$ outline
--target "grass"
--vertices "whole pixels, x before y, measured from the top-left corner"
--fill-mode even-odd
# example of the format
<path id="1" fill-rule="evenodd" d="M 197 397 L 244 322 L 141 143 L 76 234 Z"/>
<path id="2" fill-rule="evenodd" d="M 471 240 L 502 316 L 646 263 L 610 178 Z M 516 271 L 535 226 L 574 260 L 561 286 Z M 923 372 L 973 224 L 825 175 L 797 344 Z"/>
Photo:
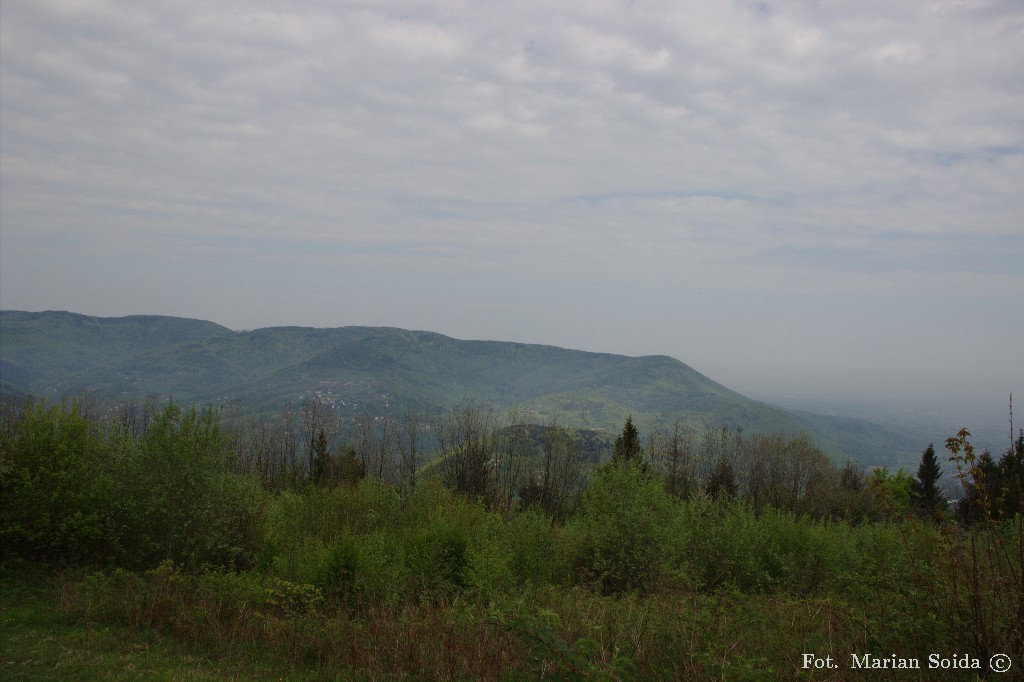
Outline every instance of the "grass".
<path id="1" fill-rule="evenodd" d="M 491 680 L 573 679 L 813 680 L 900 679 L 899 673 L 877 671 L 861 676 L 844 668 L 827 677 L 799 666 L 807 651 L 847 662 L 851 654 L 882 647 L 863 641 L 862 618 L 878 615 L 878 603 L 864 609 L 829 598 L 795 598 L 779 595 L 668 593 L 607 597 L 579 588 L 536 588 L 485 603 L 468 596 L 450 601 L 379 609 L 354 617 L 324 609 L 281 617 L 264 628 L 253 615 L 260 607 L 249 602 L 241 611 L 221 611 L 221 621 L 211 623 L 202 592 L 186 581 L 179 592 L 165 593 L 167 574 L 148 574 L 105 593 L 89 589 L 90 575 L 55 574 L 25 564 L 0 568 L 0 587 L 7 598 L 0 610 L 0 678 L 24 680 L 288 680 L 476 679 Z M 230 626 L 241 614 L 248 624 L 232 633 Z M 125 614 L 102 613 L 106 609 L 126 604 Z M 964 679 L 956 672 L 926 679 Z M 890 637 L 885 645 L 904 649 Z"/>
<path id="2" fill-rule="evenodd" d="M 230 654 L 210 646 L 187 646 L 152 629 L 89 622 L 74 616 L 61 606 L 61 587 L 65 579 L 37 566 L 20 564 L 0 566 L 0 594 L 4 595 L 0 611 L 0 679 L 31 681 L 102 680 L 247 680 L 322 679 L 316 672 L 299 669 L 260 651 Z"/>
<path id="3" fill-rule="evenodd" d="M 910 652 L 921 644 L 914 632 L 900 634 L 891 625 L 873 633 L 880 641 L 867 641 L 863 623 L 897 616 L 884 613 L 886 596 L 857 605 L 828 597 L 797 598 L 783 594 L 753 595 L 727 589 L 711 594 L 673 590 L 644 595 L 602 596 L 584 588 L 548 585 L 484 600 L 468 592 L 447 600 L 378 607 L 351 615 L 318 602 L 307 606 L 251 586 L 266 580 L 254 574 L 183 575 L 163 568 L 146 574 L 57 572 L 28 564 L 0 567 L 0 589 L 7 598 L 0 610 L 0 678 L 26 680 L 186 680 L 473 679 L 496 680 L 551 679 L 691 679 L 696 680 L 859 679 L 846 670 L 828 678 L 799 666 L 806 651 L 846 662 L 851 654 L 891 647 Z M 870 679 L 899 679 L 898 675 L 873 672 Z M 932 679 L 961 679 L 955 674 Z"/>

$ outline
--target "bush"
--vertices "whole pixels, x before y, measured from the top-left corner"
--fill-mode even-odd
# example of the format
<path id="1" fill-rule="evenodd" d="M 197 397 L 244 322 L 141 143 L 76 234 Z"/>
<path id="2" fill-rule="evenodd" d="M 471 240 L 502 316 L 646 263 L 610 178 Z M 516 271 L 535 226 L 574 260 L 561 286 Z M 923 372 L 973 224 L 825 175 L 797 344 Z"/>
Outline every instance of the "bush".
<path id="1" fill-rule="evenodd" d="M 232 474 L 226 468 L 224 455 L 226 445 L 219 428 L 219 417 L 211 408 L 199 412 L 194 408 L 185 411 L 171 401 L 150 425 L 135 454 L 122 464 L 120 513 L 126 524 L 125 545 L 134 549 L 129 564 L 139 568 L 152 567 L 166 559 L 191 569 L 205 565 L 242 568 L 253 564 L 265 512 L 265 497 L 257 479 Z"/>
<path id="2" fill-rule="evenodd" d="M 467 586 L 465 571 L 467 564 L 468 534 L 457 520 L 437 517 L 427 527 L 413 530 L 405 545 L 404 564 L 411 598 L 446 596 Z"/>
<path id="3" fill-rule="evenodd" d="M 507 591 L 513 583 L 511 550 L 508 523 L 497 514 L 492 512 L 487 514 L 472 530 L 468 547 L 464 575 L 467 585 L 485 597 Z"/>
<path id="4" fill-rule="evenodd" d="M 640 463 L 626 460 L 610 463 L 599 469 L 581 497 L 580 513 L 565 528 L 575 569 L 585 581 L 593 583 L 605 594 L 634 590 L 645 591 L 657 587 L 666 557 L 666 543 L 674 506 L 661 481 Z"/>
<path id="5" fill-rule="evenodd" d="M 410 600 L 429 599 L 450 595 L 469 586 L 471 577 L 468 573 L 472 541 L 477 529 L 487 522 L 488 513 L 482 502 L 455 495 L 435 479 L 428 479 L 418 486 L 407 500 L 404 508 L 406 523 L 404 530 L 399 529 L 401 571 L 404 578 L 404 592 Z"/>
<path id="6" fill-rule="evenodd" d="M 837 588 L 843 591 L 888 582 L 891 572 L 906 570 L 900 534 L 887 525 L 851 525 L 841 521 L 821 521 L 768 507 L 758 514 L 744 500 L 713 501 L 705 496 L 695 496 L 681 506 L 673 524 L 671 536 L 672 565 L 677 576 L 693 583 L 696 588 L 710 591 L 726 588 L 748 593 L 766 593 L 783 592 L 795 595 L 810 595 Z"/>
<path id="7" fill-rule="evenodd" d="M 515 514 L 508 522 L 510 561 L 510 568 L 518 583 L 526 585 L 541 585 L 551 582 L 555 576 L 557 562 L 556 541 L 555 531 L 550 520 L 545 513 L 534 507 Z"/>
<path id="8" fill-rule="evenodd" d="M 114 482 L 102 466 L 106 444 L 81 414 L 77 404 L 48 405 L 43 401 L 28 401 L 20 407 L 20 415 L 8 415 L 0 435 L 0 544 L 3 554 L 64 563 L 99 563 L 112 560 L 120 551 L 113 515 Z"/>

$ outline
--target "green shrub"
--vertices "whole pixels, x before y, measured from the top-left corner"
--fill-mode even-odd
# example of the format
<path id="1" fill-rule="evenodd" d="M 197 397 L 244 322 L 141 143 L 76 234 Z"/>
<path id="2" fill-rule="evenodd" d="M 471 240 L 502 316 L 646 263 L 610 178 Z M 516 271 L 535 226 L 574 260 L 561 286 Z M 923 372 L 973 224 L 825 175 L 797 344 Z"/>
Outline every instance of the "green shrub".
<path id="1" fill-rule="evenodd" d="M 439 519 L 427 527 L 416 531 L 409 539 L 405 548 L 405 565 L 412 594 L 416 596 L 430 596 L 448 594 L 467 586 L 465 571 L 467 564 L 468 534 L 456 523 Z"/>
<path id="2" fill-rule="evenodd" d="M 282 578 L 307 582 L 320 572 L 330 546 L 339 540 L 346 531 L 337 507 L 342 492 L 337 489 L 309 488 L 298 491 L 286 490 L 275 495 L 268 505 L 258 565 Z"/>
<path id="3" fill-rule="evenodd" d="M 265 509 L 265 495 L 257 479 L 232 474 L 226 468 L 224 454 L 226 445 L 219 428 L 219 416 L 211 408 L 200 412 L 193 408 L 186 410 L 171 402 L 153 420 L 134 454 L 121 463 L 119 471 L 119 517 L 124 519 L 124 545 L 131 548 L 129 564 L 138 568 L 148 568 L 166 559 L 189 568 L 212 566 L 243 568 L 252 564 L 259 544 Z"/>
<path id="4" fill-rule="evenodd" d="M 543 585 L 552 581 L 555 577 L 557 561 L 557 552 L 555 531 L 548 516 L 538 508 L 530 508 L 517 513 L 507 522 L 509 538 L 510 570 L 517 581 L 521 584 Z"/>
<path id="5" fill-rule="evenodd" d="M 464 574 L 467 586 L 475 590 L 484 597 L 509 590 L 514 581 L 512 566 L 512 556 L 508 523 L 497 514 L 489 511 L 472 529 L 468 546 Z"/>
<path id="6" fill-rule="evenodd" d="M 582 579 L 595 585 L 604 593 L 654 589 L 658 584 L 667 555 L 666 544 L 674 506 L 661 481 L 640 463 L 633 461 L 611 462 L 598 470 L 581 497 L 580 513 L 570 521 L 565 530 L 572 556 L 571 562 Z"/>
<path id="7" fill-rule="evenodd" d="M 354 576 L 353 591 L 366 606 L 396 606 L 404 603 L 408 595 L 408 569 L 405 557 L 405 534 L 400 532 L 379 530 L 358 537 L 358 548 L 359 556 L 358 569 Z"/>
<path id="8" fill-rule="evenodd" d="M 708 591 L 726 587 L 745 592 L 763 592 L 771 589 L 783 570 L 783 559 L 769 537 L 765 536 L 751 508 L 739 501 L 728 499 L 712 500 L 705 495 L 699 495 L 684 504 L 675 518 L 672 541 L 678 572 L 687 572 L 695 578 L 699 586 Z"/>
<path id="9" fill-rule="evenodd" d="M 18 419 L 6 420 L 0 436 L 0 550 L 3 554 L 72 564 L 106 562 L 120 555 L 119 537 L 113 519 L 113 499 L 121 492 L 114 489 L 114 481 L 103 468 L 106 444 L 81 414 L 77 404 L 48 405 L 45 401 L 26 401 Z"/>
<path id="10" fill-rule="evenodd" d="M 875 526 L 853 526 L 841 521 L 821 521 L 768 507 L 757 514 L 749 504 L 740 500 L 713 501 L 699 494 L 680 506 L 671 534 L 672 562 L 676 575 L 694 582 L 696 587 L 706 590 L 728 588 L 747 593 L 783 592 L 796 595 L 814 594 L 838 586 L 850 586 L 867 581 L 878 582 L 878 573 L 897 560 L 893 553 L 900 551 L 898 533 L 886 533 Z"/>

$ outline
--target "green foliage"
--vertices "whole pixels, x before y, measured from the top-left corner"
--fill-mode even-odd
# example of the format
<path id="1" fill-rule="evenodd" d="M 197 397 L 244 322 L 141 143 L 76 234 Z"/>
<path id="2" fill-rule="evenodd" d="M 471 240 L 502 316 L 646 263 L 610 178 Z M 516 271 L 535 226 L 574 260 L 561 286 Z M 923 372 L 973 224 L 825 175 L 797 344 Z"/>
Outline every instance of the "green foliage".
<path id="1" fill-rule="evenodd" d="M 177 595 L 185 609 L 174 610 L 195 619 L 194 628 L 181 619 L 172 625 L 163 620 L 171 609 L 156 609 L 156 600 L 142 598 L 147 585 L 141 580 L 118 580 L 118 591 L 107 590 L 102 610 L 77 576 L 50 577 L 51 571 L 32 566 L 0 565 L 0 652 L 0 679 L 25 681 L 44 680 L 99 682 L 106 680 L 170 679 L 216 682 L 222 680 L 322 680 L 315 671 L 298 669 L 268 647 L 252 648 L 253 634 L 244 627 L 246 618 L 252 619 L 264 586 L 247 574 L 208 575 L 209 589 L 184 591 Z M 148 600 L 149 609 L 135 608 Z"/>
<path id="2" fill-rule="evenodd" d="M 205 564 L 245 567 L 252 558 L 262 527 L 263 491 L 255 480 L 230 474 L 225 468 L 218 419 L 213 411 L 183 410 L 173 402 L 157 415 L 140 441 L 108 424 L 83 417 L 76 403 L 58 406 L 30 401 L 5 418 L 2 439 L 0 535 L 5 551 L 16 555 L 77 564 L 109 563 L 144 568 L 168 559 L 194 568 Z"/>
<path id="3" fill-rule="evenodd" d="M 871 489 L 875 491 L 881 502 L 885 506 L 893 513 L 901 514 L 906 512 L 910 509 L 912 501 L 912 493 L 915 481 L 902 467 L 895 473 L 890 473 L 886 467 L 881 467 L 873 471 L 869 483 Z"/>
<path id="4" fill-rule="evenodd" d="M 293 583 L 285 580 L 275 579 L 271 587 L 265 588 L 265 600 L 270 610 L 282 616 L 294 616 L 314 613 L 323 603 L 324 599 L 321 590 L 314 585 Z"/>
<path id="5" fill-rule="evenodd" d="M 498 514 L 488 513 L 476 525 L 471 535 L 466 554 L 466 565 L 462 573 L 468 586 L 482 596 L 504 593 L 513 586 L 512 557 L 509 526 Z"/>
<path id="6" fill-rule="evenodd" d="M 43 401 L 28 401 L 19 407 L 20 415 L 8 415 L 0 436 L 0 553 L 73 563 L 106 561 L 119 551 L 118 539 L 111 529 L 113 519 L 110 503 L 115 494 L 114 481 L 103 466 L 107 445 L 81 414 L 77 403 L 51 405 Z"/>
<path id="7" fill-rule="evenodd" d="M 1000 517 L 1009 519 L 1019 514 L 1024 516 L 1024 430 L 1022 430 L 1000 459 L 998 464 L 1000 485 L 1000 498 L 998 502 L 1000 509 Z"/>
<path id="8" fill-rule="evenodd" d="M 552 582 L 555 578 L 558 555 L 558 538 L 549 518 L 543 513 L 535 508 L 529 508 L 514 515 L 508 523 L 510 562 L 511 573 L 520 584 L 531 585 L 542 585 Z"/>
<path id="9" fill-rule="evenodd" d="M 522 524 L 507 525 L 497 513 L 487 511 L 482 502 L 459 498 L 428 478 L 405 500 L 392 488 L 367 478 L 357 487 L 344 486 L 334 489 L 307 488 L 299 492 L 283 491 L 271 505 L 259 565 L 284 579 L 318 586 L 327 598 L 363 607 L 397 601 L 442 598 L 466 589 L 488 594 L 508 588 L 517 579 L 515 567 L 527 567 L 536 574 L 549 575 L 552 569 L 535 550 L 544 540 L 537 534 L 536 520 L 542 520 L 550 543 L 549 521 L 536 514 L 524 515 Z"/>
<path id="10" fill-rule="evenodd" d="M 598 586 L 603 593 L 654 589 L 660 580 L 668 529 L 673 511 L 673 502 L 665 491 L 663 483 L 636 460 L 612 461 L 599 469 L 582 495 L 579 514 L 566 526 L 566 533 L 575 543 L 575 565 L 584 577 Z"/>
<path id="11" fill-rule="evenodd" d="M 714 460 L 737 462 L 737 495 L 713 497 L 699 487 L 684 501 L 668 495 L 663 480 L 637 457 L 619 457 L 597 470 L 565 526 L 535 508 L 498 510 L 444 488 L 437 478 L 422 477 L 406 495 L 374 477 L 326 488 L 306 483 L 272 493 L 228 470 L 218 413 L 166 405 L 141 429 L 130 431 L 72 406 L 31 403 L 1 414 L 0 521 L 6 559 L 27 557 L 65 565 L 56 590 L 68 618 L 97 629 L 109 625 L 159 633 L 227 657 L 242 649 L 287 660 L 292 673 L 364 678 L 611 679 L 775 679 L 791 674 L 807 650 L 847 660 L 850 654 L 884 650 L 921 658 L 935 650 L 1024 655 L 1021 517 L 1004 510 L 1005 486 L 986 489 L 987 470 L 1008 468 L 974 452 L 965 431 L 947 443 L 964 482 L 975 486 L 978 515 L 970 526 L 926 523 L 908 513 L 912 481 L 905 472 L 877 471 L 867 486 L 854 466 L 841 471 L 819 466 L 789 492 L 799 502 L 813 486 L 823 498 L 834 488 L 887 504 L 887 513 L 864 513 L 857 523 L 794 512 L 816 505 L 782 507 L 770 490 L 755 499 L 746 465 L 761 463 L 785 472 L 790 450 L 810 455 L 793 462 L 816 464 L 818 455 L 785 438 L 775 461 L 736 435 Z M 74 565 L 114 564 L 100 571 Z"/>
<path id="12" fill-rule="evenodd" d="M 228 473 L 225 464 L 225 442 L 220 432 L 219 417 L 213 410 L 183 409 L 171 401 L 156 417 L 139 443 L 137 455 L 127 462 L 128 469 L 120 483 L 124 495 L 119 503 L 122 513 L 128 520 L 126 543 L 135 548 L 131 564 L 144 567 L 166 559 L 190 567 L 206 565 L 246 567 L 253 561 L 262 526 L 263 493 L 257 481 Z"/>
<path id="13" fill-rule="evenodd" d="M 736 496 L 737 492 L 734 469 L 730 463 L 724 459 L 720 459 L 716 464 L 708 481 L 706 488 L 707 494 L 713 498 L 731 498 Z"/>
<path id="14" fill-rule="evenodd" d="M 258 565 L 263 570 L 288 581 L 314 585 L 330 600 L 352 602 L 364 598 L 364 592 L 381 595 L 397 588 L 398 578 L 379 584 L 388 569 L 381 561 L 395 561 L 395 542 L 389 542 L 386 549 L 366 540 L 366 536 L 381 533 L 385 529 L 400 530 L 403 519 L 399 496 L 395 490 L 371 479 L 365 479 L 356 486 L 341 486 L 334 488 L 307 487 L 296 491 L 286 490 L 277 494 L 268 506 Z M 390 533 L 383 533 L 387 540 L 392 540 Z"/>
<path id="15" fill-rule="evenodd" d="M 745 593 L 783 593 L 801 596 L 876 582 L 884 576 L 896 575 L 907 566 L 898 558 L 902 551 L 899 534 L 883 525 L 850 525 L 844 521 L 821 522 L 768 507 L 758 515 L 749 503 L 742 500 L 714 500 L 706 495 L 697 495 L 679 506 L 670 534 L 670 571 L 681 584 L 704 591 L 735 590 Z"/>
<path id="16" fill-rule="evenodd" d="M 947 448 L 955 444 L 952 458 L 958 467 L 958 475 L 965 493 L 957 508 L 960 518 L 968 523 L 1004 519 L 1012 519 L 1015 515 L 1024 514 L 1024 432 L 1020 433 L 997 462 L 988 451 L 976 455 L 972 446 L 967 439 L 971 435 L 963 430 L 958 437 L 947 441 Z"/>
<path id="17" fill-rule="evenodd" d="M 455 520 L 436 518 L 429 525 L 416 531 L 405 546 L 405 567 L 409 581 L 409 588 L 413 594 L 430 597 L 447 595 L 467 586 L 468 582 L 465 573 L 468 561 L 467 552 L 469 544 L 465 528 Z"/>
<path id="18" fill-rule="evenodd" d="M 1000 518 L 1003 499 L 998 478 L 1000 472 L 988 452 L 977 455 L 967 430 L 962 428 L 956 436 L 945 440 L 965 492 L 959 508 L 968 527 L 963 535 L 949 533 L 944 539 L 948 548 L 943 557 L 940 574 L 949 578 L 950 585 L 939 593 L 938 603 L 950 625 L 978 656 L 985 657 L 997 652 L 1019 660 L 1024 654 L 1024 555 L 1024 514 L 1016 513 L 1012 518 Z"/>
<path id="19" fill-rule="evenodd" d="M 492 620 L 516 635 L 526 652 L 527 674 L 522 677 L 528 680 L 554 679 L 566 681 L 603 680 L 617 680 L 630 677 L 635 671 L 635 665 L 629 656 L 618 652 L 607 664 L 600 659 L 600 641 L 587 637 L 579 637 L 573 640 L 568 639 L 560 615 L 550 610 L 534 608 L 530 609 L 518 608 L 515 615 L 508 617 L 502 611 L 492 608 L 489 615 Z"/>

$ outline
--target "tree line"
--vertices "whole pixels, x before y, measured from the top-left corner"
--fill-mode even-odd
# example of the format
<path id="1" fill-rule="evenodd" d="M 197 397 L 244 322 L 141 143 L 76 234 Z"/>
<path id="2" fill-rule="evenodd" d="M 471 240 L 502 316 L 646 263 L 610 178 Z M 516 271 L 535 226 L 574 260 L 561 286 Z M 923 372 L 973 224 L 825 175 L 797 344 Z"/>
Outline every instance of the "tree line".
<path id="1" fill-rule="evenodd" d="M 633 660 L 643 677 L 719 677 L 723 666 L 739 660 L 752 671 L 780 674 L 808 643 L 785 632 L 769 642 L 762 633 L 769 622 L 804 622 L 822 652 L 857 652 L 867 638 L 896 652 L 969 651 L 986 659 L 996 651 L 1024 656 L 1024 562 L 1020 475 L 1024 433 L 998 459 L 974 451 L 966 430 L 945 442 L 951 472 L 963 492 L 954 504 L 947 503 L 942 461 L 932 445 L 923 452 L 917 476 L 834 463 L 805 437 L 682 427 L 642 435 L 630 417 L 603 454 L 589 438 L 560 424 L 532 425 L 520 411 L 502 412 L 469 403 L 438 414 L 371 415 L 344 420 L 322 403 L 308 400 L 271 418 L 241 418 L 226 411 L 152 400 L 113 405 L 70 399 L 57 403 L 28 399 L 0 403 L 0 561 L 35 561 L 59 568 L 98 567 L 65 593 L 85 614 L 202 635 L 208 631 L 284 648 L 288 657 L 352 665 L 355 643 L 377 627 L 413 628 L 428 644 L 397 643 L 387 668 L 376 668 L 381 642 L 367 643 L 360 658 L 379 677 L 421 674 L 428 658 L 437 677 L 470 676 L 492 651 L 474 650 L 459 664 L 430 656 L 452 650 L 438 639 L 457 621 L 466 642 L 485 642 L 503 652 L 508 667 L 567 677 L 606 674 Z M 738 607 L 757 628 L 739 635 L 727 649 L 682 623 L 715 621 Z"/>
<path id="2" fill-rule="evenodd" d="M 315 398 L 287 406 L 274 418 L 243 418 L 218 410 L 147 399 L 105 406 L 95 400 L 64 400 L 59 405 L 29 398 L 2 402 L 0 424 L 5 525 L 1 529 L 7 546 L 49 556 L 115 557 L 132 544 L 134 557 L 184 558 L 191 554 L 225 564 L 242 558 L 243 536 L 254 532 L 244 512 L 220 515 L 219 504 L 246 510 L 245 498 L 256 499 L 257 491 L 352 485 L 368 477 L 408 496 L 425 477 L 437 477 L 451 492 L 482 501 L 488 508 L 506 510 L 535 506 L 559 524 L 573 515 L 602 455 L 575 431 L 554 422 L 542 427 L 530 424 L 521 409 L 500 413 L 490 407 L 468 403 L 430 417 L 412 409 L 398 418 L 369 414 L 350 420 Z M 1020 511 L 1024 473 L 1024 431 L 997 461 L 990 453 L 954 452 L 961 494 L 950 504 L 942 468 L 932 444 L 923 452 L 916 479 L 903 471 L 866 470 L 851 461 L 837 465 L 805 436 L 755 434 L 724 428 L 698 432 L 676 425 L 671 432 L 655 431 L 644 440 L 629 417 L 611 448 L 611 463 L 634 462 L 657 479 L 670 499 L 685 501 L 697 495 L 742 500 L 758 515 L 769 508 L 818 519 L 840 519 L 852 522 L 877 521 L 905 511 L 938 521 L 952 516 L 967 524 L 983 519 L 1011 518 Z M 234 539 L 202 548 L 190 533 L 196 526 L 223 532 Z M 229 524 L 210 524 L 214 517 Z"/>

